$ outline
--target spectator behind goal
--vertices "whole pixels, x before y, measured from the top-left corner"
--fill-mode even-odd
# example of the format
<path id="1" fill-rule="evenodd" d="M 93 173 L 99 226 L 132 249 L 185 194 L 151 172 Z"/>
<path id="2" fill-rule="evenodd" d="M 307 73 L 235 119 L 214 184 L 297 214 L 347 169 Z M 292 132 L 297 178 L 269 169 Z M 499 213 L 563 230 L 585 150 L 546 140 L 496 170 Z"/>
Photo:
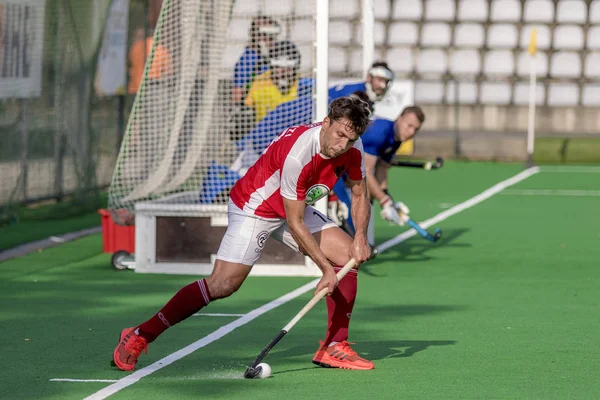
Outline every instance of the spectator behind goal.
<path id="1" fill-rule="evenodd" d="M 255 77 L 263 73 L 268 69 L 269 54 L 270 49 L 277 39 L 281 31 L 279 23 L 269 16 L 258 16 L 253 19 L 249 34 L 249 43 L 235 65 L 233 82 L 234 86 L 232 92 L 232 103 L 237 103 L 243 101 Z"/>
<path id="2" fill-rule="evenodd" d="M 291 101 L 298 97 L 298 73 L 301 62 L 301 56 L 295 44 L 289 41 L 281 41 L 274 44 L 271 49 L 269 54 L 269 70 L 265 72 L 256 78 L 251 87 L 245 100 L 245 106 L 253 108 L 256 123 L 260 122 L 269 112 L 281 104 Z"/>

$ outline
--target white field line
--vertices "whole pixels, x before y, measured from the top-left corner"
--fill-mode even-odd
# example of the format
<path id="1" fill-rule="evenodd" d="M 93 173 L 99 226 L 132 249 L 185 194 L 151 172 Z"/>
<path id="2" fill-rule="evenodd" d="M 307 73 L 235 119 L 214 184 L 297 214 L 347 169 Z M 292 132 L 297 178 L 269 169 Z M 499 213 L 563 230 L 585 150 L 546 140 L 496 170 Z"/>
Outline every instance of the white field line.
<path id="1" fill-rule="evenodd" d="M 574 166 L 541 166 L 541 172 L 564 173 L 593 173 L 600 174 L 600 167 L 596 167 Z"/>
<path id="2" fill-rule="evenodd" d="M 103 382 L 108 383 L 117 382 L 117 380 L 103 379 L 79 379 L 59 378 L 52 378 L 54 379 L 49 379 L 50 382 L 65 382 L 82 383 L 99 382 Z"/>
<path id="3" fill-rule="evenodd" d="M 319 279 L 316 279 L 283 296 L 247 313 L 242 317 L 220 328 L 208 335 L 170 355 L 127 376 L 85 398 L 84 400 L 99 400 L 104 399 L 137 382 L 141 379 L 167 366 L 201 348 L 221 338 L 236 329 L 250 322 L 263 314 L 288 302 L 314 288 Z M 495 185 L 478 195 L 445 211 L 426 221 L 421 225 L 426 228 L 447 218 L 463 210 L 471 207 L 481 202 L 509 186 L 513 185 L 540 171 L 538 167 L 533 167 Z M 412 229 L 396 237 L 383 243 L 379 247 L 380 252 L 401 242 L 415 235 L 416 231 Z"/>
<path id="4" fill-rule="evenodd" d="M 195 313 L 197 314 L 193 314 L 193 316 L 200 316 L 219 317 L 242 317 L 246 315 L 247 314 L 237 314 L 219 313 Z"/>
<path id="5" fill-rule="evenodd" d="M 502 192 L 501 195 L 533 196 L 564 196 L 587 197 L 600 197 L 600 190 L 562 190 L 540 189 L 509 189 Z"/>
<path id="6" fill-rule="evenodd" d="M 474 206 L 480 203 L 507 188 L 541 171 L 540 167 L 533 167 L 527 169 L 512 177 L 506 180 L 502 181 L 487 189 L 483 192 L 467 200 L 452 207 L 419 224 L 425 229 L 446 219 L 458 213 Z M 379 251 L 381 252 L 400 243 L 417 234 L 415 230 L 411 229 L 383 243 L 378 246 Z"/>

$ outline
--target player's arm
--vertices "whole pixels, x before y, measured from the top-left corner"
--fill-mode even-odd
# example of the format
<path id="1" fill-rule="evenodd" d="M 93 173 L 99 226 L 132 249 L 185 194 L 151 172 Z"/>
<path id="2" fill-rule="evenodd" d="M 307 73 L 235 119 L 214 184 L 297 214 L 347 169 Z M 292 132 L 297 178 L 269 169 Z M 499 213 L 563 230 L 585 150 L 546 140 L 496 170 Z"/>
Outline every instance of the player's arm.
<path id="1" fill-rule="evenodd" d="M 289 231 L 303 253 L 309 256 L 323 273 L 323 277 L 316 287 L 315 294 L 324 288 L 328 288 L 328 295 L 332 294 L 337 284 L 337 277 L 331 264 L 319 247 L 319 245 L 304 222 L 304 217 L 306 205 L 304 200 L 291 200 L 284 197 L 283 199 Z"/>
<path id="2" fill-rule="evenodd" d="M 388 182 L 388 174 L 391 164 L 388 159 L 382 158 L 378 162 L 375 174 L 380 187 L 383 192 L 390 200 L 392 204 L 394 209 L 399 213 L 401 213 L 407 216 L 410 211 L 407 205 L 401 201 L 394 201 L 389 191 Z M 383 218 L 392 222 L 397 223 L 395 219 L 395 215 L 392 216 L 392 219 L 387 218 L 382 211 L 382 216 Z M 404 225 L 404 221 L 402 217 L 400 219 L 400 225 Z M 382 208 L 383 211 L 383 205 Z"/>
<path id="3" fill-rule="evenodd" d="M 384 159 L 380 159 L 376 166 L 375 175 L 376 179 L 380 187 L 385 193 L 388 189 L 388 174 L 391 164 Z"/>
<path id="4" fill-rule="evenodd" d="M 377 167 L 378 163 L 378 157 L 368 153 L 364 153 L 365 166 L 366 172 L 366 180 L 369 192 L 371 198 L 381 202 L 386 195 L 386 193 L 384 192 L 377 175 L 378 169 Z"/>
<path id="5" fill-rule="evenodd" d="M 365 153 L 364 155 L 366 172 L 366 177 L 370 195 L 374 199 L 378 201 L 381 207 L 381 215 L 383 219 L 401 226 L 402 222 L 400 217 L 396 210 L 394 203 L 391 197 L 387 192 L 387 169 L 385 172 L 385 181 L 386 186 L 382 186 L 376 174 L 378 173 L 378 165 L 382 163 L 382 159 L 378 164 L 378 157 L 370 154 Z"/>
<path id="6" fill-rule="evenodd" d="M 289 226 L 292 235 L 299 246 L 317 265 L 321 271 L 325 273 L 327 269 L 333 271 L 331 264 L 319 247 L 319 245 L 304 222 L 305 208 L 306 208 L 305 201 L 292 200 L 284 198 L 283 201 L 286 213 L 287 222 Z"/>
<path id="7" fill-rule="evenodd" d="M 247 49 L 239 58 L 234 68 L 234 73 L 232 95 L 232 103 L 241 103 L 244 101 L 244 97 L 246 86 L 251 78 L 251 74 L 257 61 L 255 56 L 253 58 Z"/>
<path id="8" fill-rule="evenodd" d="M 294 239 L 303 253 L 309 256 L 323 273 L 323 277 L 317 285 L 316 293 L 326 287 L 328 288 L 328 294 L 331 294 L 337 285 L 337 277 L 329 261 L 321 250 L 317 242 L 306 225 L 304 219 L 306 208 L 305 202 L 307 185 L 306 180 L 306 176 L 303 172 L 303 165 L 296 159 L 292 157 L 287 157 L 283 165 L 281 172 L 281 180 L 280 193 L 282 197 L 288 225 L 291 234 Z"/>
<path id="9" fill-rule="evenodd" d="M 350 256 L 356 260 L 362 262 L 368 259 L 370 255 L 370 249 L 367 238 L 367 230 L 370 217 L 371 205 L 368 197 L 367 182 L 365 178 L 359 181 L 349 180 L 351 191 L 351 206 L 352 218 L 355 228 L 355 233 Z"/>

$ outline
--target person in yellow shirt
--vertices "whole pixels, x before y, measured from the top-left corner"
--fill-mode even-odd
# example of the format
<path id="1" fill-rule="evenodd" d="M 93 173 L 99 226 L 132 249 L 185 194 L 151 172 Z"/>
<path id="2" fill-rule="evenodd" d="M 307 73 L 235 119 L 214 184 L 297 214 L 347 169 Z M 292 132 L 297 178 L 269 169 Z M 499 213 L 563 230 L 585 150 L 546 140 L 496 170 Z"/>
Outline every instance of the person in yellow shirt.
<path id="1" fill-rule="evenodd" d="M 291 41 L 281 41 L 275 43 L 270 50 L 269 55 L 269 70 L 258 76 L 252 84 L 244 103 L 248 107 L 254 109 L 255 123 L 259 122 L 271 111 L 281 104 L 294 100 L 298 97 L 298 71 L 300 67 L 301 60 L 301 56 L 296 46 Z"/>

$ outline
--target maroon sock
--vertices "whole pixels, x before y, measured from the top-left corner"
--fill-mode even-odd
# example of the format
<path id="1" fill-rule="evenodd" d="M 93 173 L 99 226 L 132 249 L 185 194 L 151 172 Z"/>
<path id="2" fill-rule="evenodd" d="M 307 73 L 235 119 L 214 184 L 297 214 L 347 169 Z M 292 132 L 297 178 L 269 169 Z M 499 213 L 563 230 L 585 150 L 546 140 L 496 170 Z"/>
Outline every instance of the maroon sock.
<path id="1" fill-rule="evenodd" d="M 194 282 L 184 287 L 177 292 L 161 310 L 147 321 L 138 326 L 139 331 L 137 333 L 149 342 L 153 342 L 161 334 L 168 328 L 186 319 L 198 311 L 205 306 L 212 300 L 207 286 L 204 279 Z"/>
<path id="2" fill-rule="evenodd" d="M 332 342 L 339 342 L 347 340 L 351 314 L 353 309 L 357 292 L 357 269 L 351 269 L 344 278 L 340 280 L 336 289 L 326 300 L 328 311 L 328 328 L 325 342 L 326 346 Z M 337 266 L 334 269 L 336 273 L 343 267 Z"/>

